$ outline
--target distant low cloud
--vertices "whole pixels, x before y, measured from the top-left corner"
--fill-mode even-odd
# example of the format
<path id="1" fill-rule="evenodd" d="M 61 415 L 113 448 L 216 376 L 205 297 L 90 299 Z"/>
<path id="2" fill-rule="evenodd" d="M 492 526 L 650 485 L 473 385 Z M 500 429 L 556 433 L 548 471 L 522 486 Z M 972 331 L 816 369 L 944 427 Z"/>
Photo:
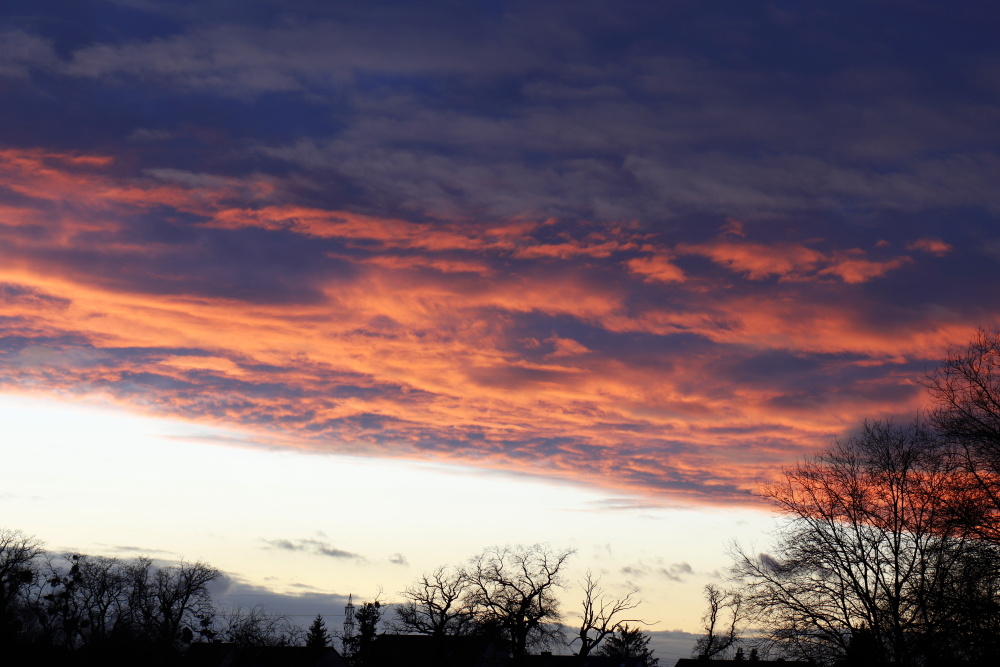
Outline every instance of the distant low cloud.
<path id="1" fill-rule="evenodd" d="M 611 511 L 632 512 L 640 510 L 661 508 L 661 505 L 647 501 L 639 497 L 615 497 L 613 498 L 604 498 L 597 500 L 591 501 L 587 504 L 592 506 L 594 511 L 605 512 Z M 611 545 L 607 545 L 609 550 Z"/>
<path id="2" fill-rule="evenodd" d="M 770 555 L 765 553 L 758 554 L 758 559 L 762 567 L 767 571 L 771 573 L 780 573 L 784 567 L 780 562 Z"/>
<path id="3" fill-rule="evenodd" d="M 687 576 L 695 574 L 691 564 L 684 562 L 665 564 L 658 562 L 650 564 L 640 562 L 622 567 L 620 572 L 629 577 L 646 577 L 653 576 L 675 582 L 683 582 Z"/>
<path id="4" fill-rule="evenodd" d="M 306 538 L 295 540 L 281 539 L 263 540 L 270 548 L 288 551 L 308 553 L 338 559 L 345 559 L 364 560 L 362 556 L 336 547 L 322 540 Z"/>
<path id="5" fill-rule="evenodd" d="M 669 580 L 679 582 L 684 581 L 684 577 L 694 573 L 693 569 L 690 564 L 684 562 L 669 565 L 668 567 L 658 569 L 657 573 Z"/>
<path id="6" fill-rule="evenodd" d="M 296 589 L 296 593 L 286 593 L 262 585 L 250 584 L 240 577 L 224 572 L 219 578 L 211 582 L 208 586 L 215 602 L 223 609 L 239 607 L 248 608 L 261 605 L 277 613 L 286 615 L 305 625 L 318 613 L 326 617 L 328 626 L 334 627 L 332 620 L 341 621 L 344 608 L 349 598 L 349 592 L 318 591 L 307 585 L 291 583 L 290 588 Z"/>
<path id="7" fill-rule="evenodd" d="M 650 628 L 643 631 L 651 638 L 649 646 L 654 652 L 662 665 L 671 665 L 681 658 L 690 658 L 694 653 L 697 640 L 702 636 L 698 634 L 679 630 L 658 630 Z"/>
<path id="8" fill-rule="evenodd" d="M 159 549 L 154 549 L 143 547 L 128 545 L 120 545 L 98 544 L 101 549 L 106 550 L 112 553 L 128 555 L 130 557 L 149 555 L 165 555 L 176 556 L 175 552 Z"/>

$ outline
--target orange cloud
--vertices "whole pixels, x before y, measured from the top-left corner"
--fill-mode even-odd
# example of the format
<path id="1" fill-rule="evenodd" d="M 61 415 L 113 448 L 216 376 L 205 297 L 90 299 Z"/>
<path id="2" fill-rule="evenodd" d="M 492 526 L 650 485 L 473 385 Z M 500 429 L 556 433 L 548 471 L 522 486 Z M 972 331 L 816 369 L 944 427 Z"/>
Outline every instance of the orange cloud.
<path id="1" fill-rule="evenodd" d="M 733 271 L 742 273 L 752 280 L 762 280 L 774 276 L 786 281 L 812 280 L 822 276 L 835 276 L 849 284 L 859 284 L 880 277 L 910 261 L 909 257 L 897 257 L 880 261 L 866 258 L 864 251 L 857 249 L 824 253 L 800 244 L 780 243 L 769 245 L 758 243 L 718 240 L 702 244 L 680 244 L 675 248 L 679 254 L 701 255 Z"/>
<path id="2" fill-rule="evenodd" d="M 727 218 L 726 222 L 720 229 L 718 237 L 726 239 L 742 239 L 746 237 L 744 230 L 744 226 L 741 221 L 731 218 Z"/>
<path id="3" fill-rule="evenodd" d="M 395 270 L 406 270 L 429 269 L 443 273 L 466 273 L 484 275 L 489 275 L 494 272 L 487 263 L 482 261 L 428 257 L 422 256 L 404 256 L 382 255 L 354 261 Z"/>
<path id="4" fill-rule="evenodd" d="M 752 280 L 761 280 L 773 276 L 791 278 L 811 272 L 825 259 L 822 253 L 798 244 L 783 243 L 770 246 L 754 243 L 735 243 L 724 241 L 703 244 L 679 244 L 676 251 L 682 254 L 702 255 L 721 265 L 734 271 L 743 273 Z"/>
<path id="5" fill-rule="evenodd" d="M 554 349 L 548 356 L 553 357 L 574 357 L 579 355 L 586 354 L 591 351 L 587 347 L 572 339 L 556 337 L 552 337 L 547 341 L 553 345 Z"/>
<path id="6" fill-rule="evenodd" d="M 144 409 L 254 430 L 290 446 L 378 455 L 437 459 L 551 476 L 674 499 L 730 502 L 805 449 L 819 447 L 863 415 L 916 408 L 922 399 L 906 364 L 938 357 L 948 344 L 968 339 L 978 322 L 939 317 L 888 325 L 869 315 L 881 307 L 859 288 L 912 260 L 904 257 L 876 260 L 859 251 L 821 251 L 797 243 L 741 243 L 742 226 L 728 224 L 725 238 L 671 246 L 628 227 L 560 226 L 559 221 L 419 222 L 283 203 L 280 182 L 161 171 L 130 180 L 115 177 L 108 158 L 0 151 L 0 171 L 24 198 L 0 201 L 0 385 L 9 389 L 96 395 Z M 734 286 L 697 264 L 683 272 L 673 261 L 676 255 L 697 255 L 751 278 Z M 151 213 L 179 219 L 169 235 L 142 236 L 143 223 Z M 287 279 L 289 292 L 266 298 L 243 283 L 264 273 L 259 288 Z M 266 274 L 291 238 L 287 275 Z M 189 258 L 216 243 L 219 252 Z"/>
<path id="7" fill-rule="evenodd" d="M 953 247 L 940 239 L 932 237 L 924 237 L 907 243 L 906 248 L 910 250 L 917 250 L 938 256 L 942 256 L 952 251 Z"/>
<path id="8" fill-rule="evenodd" d="M 831 264 L 818 272 L 822 275 L 834 275 L 842 279 L 847 284 L 858 284 L 866 282 L 874 278 L 882 277 L 887 273 L 911 261 L 909 257 L 899 257 L 880 262 L 866 259 L 860 256 L 861 250 L 838 255 L 831 259 Z"/>
<path id="9" fill-rule="evenodd" d="M 685 276 L 682 270 L 671 262 L 669 258 L 661 255 L 635 257 L 625 262 L 631 272 L 645 276 L 646 280 L 664 282 L 684 282 Z"/>

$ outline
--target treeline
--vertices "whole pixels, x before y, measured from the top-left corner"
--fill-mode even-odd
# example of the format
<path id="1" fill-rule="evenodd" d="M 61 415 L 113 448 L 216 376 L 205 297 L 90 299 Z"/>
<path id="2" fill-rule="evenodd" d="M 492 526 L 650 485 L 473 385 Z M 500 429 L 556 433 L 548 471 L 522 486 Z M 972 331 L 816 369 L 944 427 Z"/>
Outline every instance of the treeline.
<path id="1" fill-rule="evenodd" d="M 198 634 L 209 638 L 214 633 L 216 620 L 207 585 L 220 576 L 219 571 L 202 563 L 182 563 L 158 568 L 147 558 L 125 560 L 105 557 L 80 555 L 54 556 L 45 552 L 39 541 L 16 530 L 0 529 L 0 644 L 8 655 L 23 652 L 63 661 L 96 662 L 105 661 L 113 655 L 125 660 L 140 656 L 146 658 L 171 656 Z"/>
<path id="2" fill-rule="evenodd" d="M 6 652 L 70 664 L 131 664 L 164 665 L 181 663 L 192 644 L 222 642 L 242 648 L 300 646 L 321 649 L 333 643 L 321 615 L 306 632 L 283 616 L 259 607 L 221 611 L 212 599 L 208 585 L 222 576 L 218 570 L 203 563 L 156 564 L 148 558 L 126 559 L 76 554 L 57 556 L 45 552 L 39 541 L 16 530 L 0 529 L 0 647 Z M 627 616 L 639 603 L 634 590 L 621 597 L 607 596 L 597 579 L 588 574 L 582 585 L 581 623 L 569 641 L 555 591 L 565 587 L 562 568 L 573 552 L 536 545 L 490 547 L 460 567 L 442 567 L 425 575 L 401 593 L 404 602 L 387 606 L 377 599 L 351 608 L 342 631 L 336 632 L 342 655 L 352 667 L 369 667 L 383 663 L 379 653 L 379 630 L 430 637 L 430 657 L 442 664 L 455 664 L 456 637 L 463 645 L 490 646 L 491 655 L 503 664 L 545 649 L 564 650 L 568 645 L 579 657 L 595 654 L 623 658 L 637 658 L 644 667 L 656 667 L 648 636 L 627 624 L 640 622 Z"/>
<path id="3" fill-rule="evenodd" d="M 442 652 L 448 637 L 475 636 L 488 638 L 515 661 L 533 652 L 568 648 L 580 658 L 595 655 L 618 658 L 635 658 L 645 667 L 656 667 L 658 662 L 649 646 L 650 638 L 633 624 L 645 624 L 640 618 L 630 617 L 640 603 L 637 589 L 620 596 L 609 595 L 589 571 L 580 585 L 579 625 L 571 627 L 565 625 L 556 591 L 566 586 L 562 571 L 565 563 L 574 554 L 572 550 L 555 551 L 543 545 L 492 547 L 471 558 L 463 567 L 445 566 L 423 576 L 401 593 L 404 602 L 396 606 L 390 628 L 399 633 L 428 635 L 439 641 Z"/>
<path id="4" fill-rule="evenodd" d="M 784 470 L 778 481 L 761 486 L 758 494 L 786 519 L 765 553 L 735 546 L 731 587 L 708 586 L 704 633 L 694 654 L 705 659 L 777 655 L 829 665 L 928 667 L 936 665 L 994 665 L 1000 662 L 1000 334 L 981 331 L 967 347 L 954 351 L 924 382 L 931 401 L 929 411 L 912 421 L 869 420 L 853 435 L 816 456 Z"/>

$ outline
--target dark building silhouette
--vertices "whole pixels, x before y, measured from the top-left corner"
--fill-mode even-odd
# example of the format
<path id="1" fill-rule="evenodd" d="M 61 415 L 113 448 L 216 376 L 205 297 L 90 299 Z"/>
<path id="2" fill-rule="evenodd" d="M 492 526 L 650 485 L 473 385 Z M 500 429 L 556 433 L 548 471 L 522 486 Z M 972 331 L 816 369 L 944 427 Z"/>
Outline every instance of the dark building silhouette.
<path id="1" fill-rule="evenodd" d="M 644 667 L 645 659 L 638 657 L 612 657 L 596 655 L 590 655 L 582 658 L 574 655 L 553 655 L 549 653 L 526 656 L 517 663 L 521 667 Z"/>
<path id="2" fill-rule="evenodd" d="M 240 646 L 229 643 L 194 643 L 189 648 L 182 663 L 186 667 L 349 667 L 347 663 L 333 647 L 315 648 L 299 646 L 256 647 Z"/>
<path id="3" fill-rule="evenodd" d="M 675 663 L 675 667 L 748 667 L 751 665 L 767 665 L 804 666 L 813 664 L 807 661 L 788 660 L 782 659 L 773 660 L 753 659 L 731 660 L 723 660 L 695 658 L 682 658 Z"/>
<path id="4" fill-rule="evenodd" d="M 502 667 L 508 663 L 508 658 L 498 650 L 494 642 L 486 638 L 454 636 L 436 637 L 426 635 L 381 634 L 372 645 L 370 657 L 366 658 L 365 666 L 376 667 Z"/>

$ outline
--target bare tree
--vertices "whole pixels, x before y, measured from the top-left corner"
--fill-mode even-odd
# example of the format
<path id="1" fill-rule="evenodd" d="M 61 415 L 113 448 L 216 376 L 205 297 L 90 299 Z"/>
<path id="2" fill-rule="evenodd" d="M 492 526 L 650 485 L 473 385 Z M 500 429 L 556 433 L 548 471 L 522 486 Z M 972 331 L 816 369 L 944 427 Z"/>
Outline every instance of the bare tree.
<path id="1" fill-rule="evenodd" d="M 966 347 L 952 349 L 940 367 L 928 375 L 924 383 L 934 402 L 929 419 L 961 457 L 963 471 L 968 482 L 960 498 L 965 501 L 960 510 L 965 512 L 967 522 L 976 529 L 982 537 L 1000 545 L 1000 332 L 990 332 L 980 329 Z"/>
<path id="2" fill-rule="evenodd" d="M 997 590 L 990 588 L 1000 562 L 996 549 L 974 538 L 966 522 L 943 500 L 956 492 L 950 459 L 942 454 L 932 434 L 919 423 L 899 427 L 891 422 L 865 422 L 859 434 L 837 444 L 816 458 L 786 470 L 781 481 L 761 488 L 762 495 L 789 519 L 769 554 L 752 555 L 737 549 L 736 571 L 744 579 L 743 600 L 787 653 L 828 662 L 848 656 L 852 647 L 863 641 L 876 662 L 907 664 L 917 660 L 951 660 L 952 635 L 980 622 L 970 617 L 970 609 L 997 605 Z M 978 570 L 978 583 L 972 585 L 964 572 Z M 976 596 L 962 600 L 956 594 L 956 586 L 965 587 L 963 595 Z M 965 643 L 961 651 L 975 651 L 974 643 Z"/>
<path id="3" fill-rule="evenodd" d="M 577 636 L 573 641 L 579 640 L 580 644 L 577 653 L 577 657 L 586 657 L 623 623 L 643 623 L 642 619 L 622 618 L 623 614 L 639 606 L 641 600 L 637 598 L 638 590 L 634 589 L 622 597 L 609 597 L 601 587 L 599 578 L 595 579 L 589 569 L 581 585 L 584 593 L 582 604 L 581 624 Z"/>
<path id="4" fill-rule="evenodd" d="M 493 623 L 502 629 L 510 643 L 511 654 L 516 660 L 526 655 L 532 642 L 544 642 L 552 635 L 554 626 L 561 618 L 555 593 L 563 584 L 560 572 L 567 559 L 573 554 L 573 550 L 554 551 L 547 546 L 537 545 L 490 547 L 471 559 L 468 574 L 470 585 L 467 601 L 478 610 L 484 623 Z"/>
<path id="5" fill-rule="evenodd" d="M 442 566 L 430 573 L 422 576 L 400 594 L 408 601 L 396 606 L 394 628 L 402 632 L 430 635 L 439 638 L 447 636 L 469 634 L 474 626 L 474 614 L 466 599 L 470 583 L 466 573 L 460 569 Z"/>
<path id="6" fill-rule="evenodd" d="M 696 643 L 695 654 L 702 659 L 709 660 L 727 651 L 740 641 L 740 623 L 746 619 L 742 596 L 739 592 L 722 590 L 712 583 L 705 586 L 705 592 L 708 608 L 703 619 L 705 633 Z"/>
<path id="7" fill-rule="evenodd" d="M 942 432 L 994 462 L 994 468 L 1000 469 L 1000 409 L 1000 332 L 990 332 L 980 329 L 966 347 L 952 349 L 939 368 L 928 375 L 924 383 L 935 402 L 931 415 L 932 421 Z"/>
<path id="8" fill-rule="evenodd" d="M 208 584 L 222 574 L 216 569 L 202 562 L 191 563 L 183 562 L 173 566 L 155 567 L 149 559 L 142 558 L 133 561 L 129 571 L 132 579 L 130 595 L 130 609 L 133 619 L 133 624 L 154 642 L 163 646 L 175 646 L 194 635 L 195 629 L 204 625 L 203 621 L 214 613 L 211 597 L 207 588 Z"/>
<path id="9" fill-rule="evenodd" d="M 42 543 L 35 538 L 13 529 L 0 528 L 0 644 L 9 645 L 23 630 L 24 612 L 21 608 L 26 590 L 34 584 L 38 576 L 38 558 L 42 552 Z"/>
<path id="10" fill-rule="evenodd" d="M 224 625 L 219 634 L 224 640 L 241 647 L 291 646 L 301 643 L 303 633 L 300 627 L 291 622 L 288 617 L 273 612 L 262 605 L 257 605 L 249 609 L 238 607 L 227 613 Z"/>
<path id="11" fill-rule="evenodd" d="M 129 604 L 132 581 L 129 572 L 130 562 L 108 557 L 69 554 L 61 557 L 47 559 L 45 582 L 40 598 L 45 601 L 44 621 L 45 633 L 51 643 L 67 648 L 99 645 L 113 640 L 122 641 L 135 638 L 130 616 Z"/>

